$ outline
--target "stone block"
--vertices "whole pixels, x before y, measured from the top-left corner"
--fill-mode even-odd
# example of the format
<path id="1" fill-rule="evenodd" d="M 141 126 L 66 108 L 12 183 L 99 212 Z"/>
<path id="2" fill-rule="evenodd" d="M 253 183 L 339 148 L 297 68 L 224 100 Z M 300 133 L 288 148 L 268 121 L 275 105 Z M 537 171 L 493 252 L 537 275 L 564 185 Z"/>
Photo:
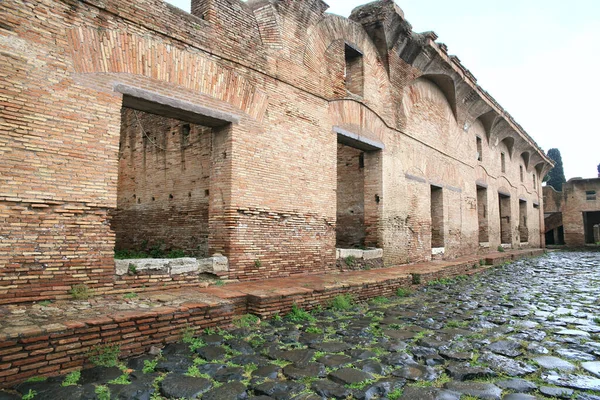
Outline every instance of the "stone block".
<path id="1" fill-rule="evenodd" d="M 383 249 L 379 248 L 375 248 L 377 249 L 372 249 L 364 250 L 363 253 L 363 257 L 365 260 L 369 260 L 381 258 L 383 257 Z"/>
<path id="2" fill-rule="evenodd" d="M 432 248 L 431 251 L 432 255 L 443 255 L 445 252 L 445 248 L 443 247 L 440 247 L 436 248 Z"/>
<path id="3" fill-rule="evenodd" d="M 199 268 L 199 264 L 197 258 L 180 258 L 168 260 L 167 264 L 169 269 L 169 274 L 174 275 L 187 273 L 198 272 Z"/>
<path id="4" fill-rule="evenodd" d="M 357 259 L 362 259 L 363 257 L 363 250 L 357 249 L 337 249 L 337 254 L 339 259 L 344 259 L 348 257 L 353 257 Z"/>
<path id="5" fill-rule="evenodd" d="M 224 272 L 228 271 L 228 259 L 220 254 L 216 254 L 211 257 L 198 260 L 199 268 L 199 273 L 211 273 Z"/>
<path id="6" fill-rule="evenodd" d="M 166 264 L 167 259 L 124 259 L 122 260 L 115 260 L 115 275 L 126 275 L 128 272 L 131 264 L 135 267 L 135 271 L 140 272 L 140 271 L 155 272 L 168 272 L 168 267 Z"/>

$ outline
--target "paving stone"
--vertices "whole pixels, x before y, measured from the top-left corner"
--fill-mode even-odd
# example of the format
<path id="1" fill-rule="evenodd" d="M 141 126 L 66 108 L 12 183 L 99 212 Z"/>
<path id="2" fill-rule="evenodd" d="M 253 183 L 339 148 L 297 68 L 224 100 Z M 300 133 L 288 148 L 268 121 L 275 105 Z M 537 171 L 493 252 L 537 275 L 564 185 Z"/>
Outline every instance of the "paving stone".
<path id="1" fill-rule="evenodd" d="M 473 358 L 473 353 L 471 352 L 467 352 L 447 351 L 440 351 L 440 355 L 445 358 L 450 360 L 461 361 L 469 361 Z M 414 350 L 413 353 L 414 355 Z"/>
<path id="2" fill-rule="evenodd" d="M 208 361 L 212 361 L 221 360 L 225 358 L 227 351 L 223 347 L 217 346 L 204 346 L 197 349 L 196 352 L 199 356 Z"/>
<path id="3" fill-rule="evenodd" d="M 544 395 L 557 398 L 570 399 L 574 392 L 572 390 L 564 388 L 551 387 L 545 386 L 541 386 L 539 389 L 540 393 L 544 394 Z"/>
<path id="4" fill-rule="evenodd" d="M 569 362 L 559 358 L 551 356 L 540 356 L 542 357 L 537 357 L 533 359 L 536 362 L 543 368 L 546 369 L 556 370 L 569 372 L 575 370 L 576 366 Z"/>
<path id="5" fill-rule="evenodd" d="M 193 361 L 185 356 L 180 358 L 172 358 L 165 360 L 159 361 L 156 367 L 156 371 L 162 372 L 185 373 L 189 368 L 189 367 L 193 365 Z"/>
<path id="6" fill-rule="evenodd" d="M 580 361 L 592 361 L 597 360 L 595 356 L 589 353 L 582 351 L 566 348 L 560 348 L 555 351 L 559 356 L 569 360 Z"/>
<path id="7" fill-rule="evenodd" d="M 501 399 L 503 400 L 536 400 L 537 398 L 536 396 L 520 393 L 510 393 L 512 394 L 508 394 Z"/>
<path id="8" fill-rule="evenodd" d="M 354 368 L 341 368 L 341 369 L 331 372 L 328 376 L 331 380 L 337 383 L 345 385 L 350 384 L 359 383 L 373 378 L 374 377 L 370 374 Z"/>
<path id="9" fill-rule="evenodd" d="M 500 388 L 522 393 L 527 393 L 537 389 L 537 385 L 532 382 L 522 379 L 514 378 L 516 379 L 503 380 L 494 383 Z"/>
<path id="10" fill-rule="evenodd" d="M 240 381 L 245 379 L 244 374 L 244 369 L 240 367 L 227 367 L 218 370 L 212 377 L 215 380 L 219 382 Z"/>
<path id="11" fill-rule="evenodd" d="M 203 378 L 198 378 L 175 374 L 169 374 L 160 384 L 160 388 L 161 394 L 167 397 L 178 398 L 197 399 L 201 397 L 203 393 L 207 392 L 212 386 L 212 384 L 210 380 Z"/>
<path id="12" fill-rule="evenodd" d="M 273 352 L 269 355 L 274 359 L 278 359 L 282 360 L 289 361 L 298 365 L 308 363 L 313 357 L 316 351 L 308 349 L 297 349 L 295 350 L 284 350 L 286 351 L 278 350 Z"/>
<path id="13" fill-rule="evenodd" d="M 246 386 L 240 382 L 230 382 L 224 384 L 220 387 L 211 389 L 202 396 L 202 400 L 244 400 L 248 398 Z"/>
<path id="14" fill-rule="evenodd" d="M 460 381 L 472 380 L 480 378 L 491 377 L 498 375 L 489 368 L 485 367 L 473 367 L 468 364 L 460 364 L 454 363 L 446 366 L 446 372 L 452 379 Z"/>
<path id="15" fill-rule="evenodd" d="M 115 367 L 106 367 L 98 366 L 89 369 L 85 369 L 81 371 L 79 382 L 77 382 L 81 384 L 94 383 L 102 385 L 112 380 L 117 378 L 123 374 L 123 373 L 119 368 Z"/>
<path id="16" fill-rule="evenodd" d="M 333 367 L 333 368 L 337 367 L 351 363 L 353 359 L 351 357 L 344 355 L 339 355 L 326 355 L 321 357 L 316 361 L 323 364 L 327 367 Z"/>
<path id="17" fill-rule="evenodd" d="M 431 381 L 436 379 L 439 373 L 431 367 L 415 364 L 413 365 L 407 365 L 393 371 L 391 375 L 413 381 Z"/>
<path id="18" fill-rule="evenodd" d="M 391 392 L 396 390 L 401 389 L 405 386 L 406 382 L 404 379 L 386 378 L 377 381 L 377 382 L 371 385 L 368 389 L 364 391 L 364 396 L 365 400 L 385 398 Z"/>
<path id="19" fill-rule="evenodd" d="M 256 353 L 254 349 L 250 344 L 243 340 L 237 339 L 232 339 L 227 341 L 227 345 L 233 350 L 242 354 L 243 355 L 252 355 Z"/>
<path id="20" fill-rule="evenodd" d="M 556 375 L 542 375 L 542 379 L 547 382 L 552 384 L 558 386 L 566 387 L 579 390 L 589 390 L 600 391 L 600 379 L 592 377 L 587 376 L 575 375 L 568 375 L 564 376 Z"/>
<path id="21" fill-rule="evenodd" d="M 387 368 L 382 364 L 377 361 L 371 360 L 366 360 L 362 361 L 353 363 L 355 367 L 360 369 L 364 372 L 376 375 L 384 376 L 386 373 Z"/>
<path id="22" fill-rule="evenodd" d="M 309 362 L 304 364 L 298 365 L 295 364 L 289 365 L 283 368 L 283 374 L 288 378 L 294 380 L 300 380 L 304 378 L 321 378 L 325 376 L 325 366 L 320 363 Z"/>
<path id="23" fill-rule="evenodd" d="M 252 377 L 256 377 L 274 380 L 275 379 L 276 379 L 281 369 L 279 366 L 273 365 L 266 365 L 268 366 L 257 367 L 259 368 L 252 372 Z"/>
<path id="24" fill-rule="evenodd" d="M 344 386 L 326 379 L 316 381 L 311 383 L 311 388 L 315 393 L 323 398 L 330 399 L 347 399 L 351 395 L 351 391 Z"/>
<path id="25" fill-rule="evenodd" d="M 510 376 L 523 376 L 535 372 L 537 368 L 529 364 L 507 357 L 491 353 L 480 355 L 479 360 L 480 361 L 488 364 L 490 368 L 499 374 L 502 374 Z"/>
<path id="26" fill-rule="evenodd" d="M 489 400 L 501 400 L 502 391 L 500 388 L 492 384 L 487 383 L 475 382 L 449 382 L 444 385 L 444 387 L 452 391 L 458 392 L 467 395 Z"/>
<path id="27" fill-rule="evenodd" d="M 265 382 L 254 387 L 254 391 L 259 395 L 269 396 L 274 399 L 281 400 L 287 400 L 292 396 L 301 392 L 305 389 L 305 385 L 298 382 L 288 381 L 279 381 L 277 382 Z"/>
<path id="28" fill-rule="evenodd" d="M 237 365 L 244 365 L 253 364 L 259 366 L 266 366 L 271 364 L 271 360 L 268 359 L 262 356 L 256 355 L 241 355 L 232 357 L 229 361 Z"/>
<path id="29" fill-rule="evenodd" d="M 310 348 L 320 351 L 331 353 L 335 353 L 347 351 L 352 347 L 346 343 L 338 342 L 322 342 L 320 343 L 314 343 L 310 345 Z"/>
<path id="30" fill-rule="evenodd" d="M 213 346 L 217 345 L 216 346 L 224 344 L 224 340 L 223 336 L 216 334 L 211 334 L 209 335 L 202 335 L 201 338 L 206 345 Z"/>
<path id="31" fill-rule="evenodd" d="M 427 387 L 423 388 L 419 387 L 406 387 L 403 391 L 403 393 L 400 399 L 405 400 L 460 400 L 461 396 L 460 393 L 449 390 L 434 388 Z"/>
<path id="32" fill-rule="evenodd" d="M 0 390 L 0 400 L 20 400 L 21 398 L 22 397 L 18 395 L 13 393 L 10 393 L 3 391 Z"/>
<path id="33" fill-rule="evenodd" d="M 489 350 L 497 354 L 498 354 L 510 357 L 516 357 L 524 353 L 520 350 L 521 344 L 517 342 L 510 340 L 501 340 L 503 341 L 498 341 L 491 344 L 487 346 Z"/>
<path id="34" fill-rule="evenodd" d="M 83 386 L 71 386 L 63 387 L 59 385 L 48 386 L 45 390 L 36 393 L 34 400 L 69 400 L 81 398 L 84 392 Z M 27 392 L 23 393 L 27 395 Z"/>
<path id="35" fill-rule="evenodd" d="M 560 335 L 575 336 L 590 337 L 591 335 L 587 332 L 581 330 L 571 329 L 566 329 L 556 332 L 556 334 Z"/>
<path id="36" fill-rule="evenodd" d="M 592 362 L 585 362 L 581 363 L 581 367 L 588 372 L 598 377 L 600 377 L 600 362 L 596 361 Z"/>

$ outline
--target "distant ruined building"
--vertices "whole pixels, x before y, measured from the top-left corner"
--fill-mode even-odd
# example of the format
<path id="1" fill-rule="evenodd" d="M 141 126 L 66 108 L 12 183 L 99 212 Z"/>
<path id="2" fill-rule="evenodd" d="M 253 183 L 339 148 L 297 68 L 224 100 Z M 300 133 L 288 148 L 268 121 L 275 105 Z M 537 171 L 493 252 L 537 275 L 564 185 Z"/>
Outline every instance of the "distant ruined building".
<path id="1" fill-rule="evenodd" d="M 595 245 L 600 244 L 600 176 L 596 178 L 574 178 L 562 184 L 562 191 L 556 191 L 552 186 L 543 186 L 545 222 L 545 240 L 548 245 L 566 245 L 572 247 L 581 247 L 587 245 Z"/>
<path id="2" fill-rule="evenodd" d="M 102 294 L 121 288 L 164 288 L 198 284 L 202 271 L 227 279 L 250 280 L 336 270 L 336 258 L 377 259 L 386 266 L 493 251 L 499 247 L 540 247 L 544 245 L 542 179 L 552 164 L 528 134 L 476 82 L 474 77 L 432 32 L 415 33 L 393 1 L 382 0 L 356 8 L 348 19 L 325 13 L 328 7 L 322 0 L 192 0 L 191 15 L 158 0 L 3 0 L 0 11 L 0 304 L 66 297 L 72 285 L 85 284 Z M 114 261 L 115 250 L 123 255 L 143 251 L 191 257 L 147 262 Z"/>

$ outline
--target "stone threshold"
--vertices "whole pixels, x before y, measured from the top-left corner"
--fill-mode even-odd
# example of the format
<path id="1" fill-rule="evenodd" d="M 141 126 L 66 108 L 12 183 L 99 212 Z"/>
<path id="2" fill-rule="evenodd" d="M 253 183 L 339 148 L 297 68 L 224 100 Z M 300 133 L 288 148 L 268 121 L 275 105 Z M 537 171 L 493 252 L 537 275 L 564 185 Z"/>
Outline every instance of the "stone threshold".
<path id="1" fill-rule="evenodd" d="M 459 258 L 454 260 L 437 261 L 377 269 L 269 279 L 216 286 L 141 293 L 133 299 L 120 296 L 101 296 L 87 300 L 63 300 L 48 304 L 27 304 L 0 306 L 0 387 L 8 387 L 34 376 L 48 376 L 68 373 L 86 365 L 87 355 L 94 346 L 111 344 L 120 346 L 122 358 L 147 352 L 151 346 L 160 346 L 180 340 L 182 332 L 187 326 L 199 330 L 209 327 L 227 327 L 239 316 L 249 313 L 265 318 L 289 312 L 294 303 L 303 308 L 309 309 L 326 304 L 338 294 L 352 294 L 358 301 L 380 296 L 393 296 L 399 288 L 417 288 L 432 280 L 476 273 L 508 261 L 544 254 L 542 249 L 530 249 Z"/>

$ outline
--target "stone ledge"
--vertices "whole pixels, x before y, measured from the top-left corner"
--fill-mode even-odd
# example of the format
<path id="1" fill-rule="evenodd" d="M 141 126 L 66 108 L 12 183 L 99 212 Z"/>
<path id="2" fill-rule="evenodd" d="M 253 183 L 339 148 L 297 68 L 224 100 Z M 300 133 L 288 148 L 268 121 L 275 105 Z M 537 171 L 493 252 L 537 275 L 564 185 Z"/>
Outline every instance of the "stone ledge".
<path id="1" fill-rule="evenodd" d="M 338 248 L 336 251 L 336 259 L 344 259 L 348 257 L 353 257 L 357 259 L 371 260 L 383 257 L 383 249 L 379 248 L 357 249 L 345 249 Z"/>
<path id="2" fill-rule="evenodd" d="M 119 276 L 130 274 L 134 271 L 133 275 L 141 272 L 154 273 L 165 273 L 171 275 L 175 275 L 191 273 L 211 273 L 215 274 L 228 271 L 228 259 L 220 254 L 216 254 L 211 257 L 202 259 L 192 258 L 181 258 L 167 259 L 155 258 L 133 259 L 127 259 L 115 260 L 115 274 Z"/>

